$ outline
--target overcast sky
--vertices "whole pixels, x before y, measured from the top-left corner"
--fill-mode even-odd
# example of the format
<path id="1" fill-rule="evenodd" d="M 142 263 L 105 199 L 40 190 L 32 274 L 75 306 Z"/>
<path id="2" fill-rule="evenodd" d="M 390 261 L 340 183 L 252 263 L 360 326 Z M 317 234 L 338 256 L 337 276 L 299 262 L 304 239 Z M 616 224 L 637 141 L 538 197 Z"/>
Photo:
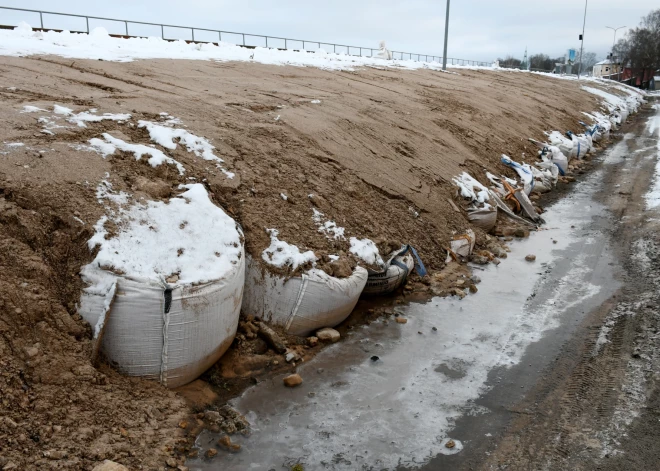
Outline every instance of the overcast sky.
<path id="1" fill-rule="evenodd" d="M 1 0 L 4 6 L 43 10 L 252 33 L 340 43 L 375 48 L 382 38 L 391 50 L 437 55 L 442 55 L 446 3 L 441 0 L 323 0 L 141 0 L 112 0 L 102 1 L 76 0 Z M 569 47 L 579 47 L 578 35 L 582 30 L 584 0 L 454 0 L 451 5 L 448 57 L 489 61 L 509 54 L 521 59 L 527 46 L 530 55 L 541 52 L 553 56 L 562 56 Z M 601 59 L 610 51 L 614 33 L 604 27 L 637 26 L 641 17 L 660 5 L 660 0 L 590 0 L 587 15 L 584 50 L 596 52 Z M 45 16 L 45 27 L 84 30 L 84 20 L 70 21 L 61 17 Z M 38 15 L 9 13 L 0 9 L 1 24 L 15 24 L 22 19 L 38 27 Z M 103 25 L 111 32 L 122 33 L 125 26 L 111 23 L 91 22 L 91 27 Z M 131 34 L 160 35 L 160 30 L 129 26 Z M 190 38 L 190 32 L 167 29 L 166 37 Z M 626 32 L 624 28 L 617 33 L 618 37 Z"/>

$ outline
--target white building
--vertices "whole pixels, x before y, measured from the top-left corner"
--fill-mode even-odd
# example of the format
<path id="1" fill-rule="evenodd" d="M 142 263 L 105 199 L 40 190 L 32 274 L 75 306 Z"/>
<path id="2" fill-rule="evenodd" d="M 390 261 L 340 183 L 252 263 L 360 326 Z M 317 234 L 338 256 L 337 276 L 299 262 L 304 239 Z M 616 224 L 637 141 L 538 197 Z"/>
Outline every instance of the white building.
<path id="1" fill-rule="evenodd" d="M 614 74 L 618 74 L 621 70 L 620 65 L 616 63 L 613 63 L 611 60 L 607 59 L 597 63 L 593 68 L 593 77 L 607 77 Z"/>

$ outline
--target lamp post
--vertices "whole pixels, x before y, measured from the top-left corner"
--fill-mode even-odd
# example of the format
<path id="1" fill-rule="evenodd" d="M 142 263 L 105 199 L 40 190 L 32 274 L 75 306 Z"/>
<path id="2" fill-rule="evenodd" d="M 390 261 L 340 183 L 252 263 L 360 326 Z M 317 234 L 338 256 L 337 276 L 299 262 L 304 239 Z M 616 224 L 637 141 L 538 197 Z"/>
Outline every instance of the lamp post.
<path id="1" fill-rule="evenodd" d="M 580 36 L 581 43 L 580 58 L 577 76 L 578 80 L 580 78 L 580 74 L 582 65 L 583 55 L 583 49 L 584 35 L 586 22 L 586 18 L 587 6 L 588 0 L 585 0 L 585 9 L 583 25 L 583 31 L 581 35 Z"/>
<path id="2" fill-rule="evenodd" d="M 623 26 L 615 28 L 607 26 L 605 27 L 614 31 L 614 35 L 612 51 L 612 58 L 615 45 L 616 37 L 616 33 L 618 30 L 619 29 L 626 28 L 626 26 Z"/>
<path id="3" fill-rule="evenodd" d="M 447 54 L 448 32 L 449 13 L 450 9 L 450 0 L 446 0 L 446 14 L 445 33 L 444 42 L 443 65 L 443 70 L 447 71 L 446 70 L 447 58 Z"/>

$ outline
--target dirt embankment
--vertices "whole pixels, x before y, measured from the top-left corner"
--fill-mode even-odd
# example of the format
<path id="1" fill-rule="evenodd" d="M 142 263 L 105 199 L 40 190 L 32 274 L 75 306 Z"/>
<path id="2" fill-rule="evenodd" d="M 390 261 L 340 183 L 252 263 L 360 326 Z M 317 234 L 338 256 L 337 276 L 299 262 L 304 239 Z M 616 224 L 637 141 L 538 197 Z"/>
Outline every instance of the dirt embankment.
<path id="1" fill-rule="evenodd" d="M 582 111 L 598 109 L 597 99 L 572 82 L 528 74 L 460 70 L 460 74 L 369 69 L 352 72 L 332 72 L 309 68 L 275 67 L 255 64 L 165 60 L 115 63 L 47 58 L 4 58 L 1 65 L 0 165 L 0 464 L 27 470 L 42 466 L 63 469 L 91 469 L 100 459 L 115 459 L 135 469 L 162 467 L 186 432 L 178 426 L 188 412 L 181 397 L 153 383 L 122 377 L 106 366 L 95 370 L 89 362 L 90 330 L 75 312 L 81 289 L 79 268 L 93 258 L 86 245 L 104 209 L 97 199 L 97 186 L 105 177 L 115 189 L 150 199 L 167 197 L 192 177 L 207 184 L 216 202 L 239 221 L 245 232 L 246 250 L 257 257 L 270 242 L 265 228 L 278 228 L 281 240 L 324 254 L 349 252 L 347 241 L 326 238 L 312 219 L 312 207 L 346 229 L 346 236 L 368 237 L 384 245 L 412 243 L 430 269 L 442 269 L 446 242 L 454 231 L 460 232 L 469 226 L 463 212 L 451 208 L 455 191 L 450 178 L 465 169 L 483 181 L 483 168 L 508 174 L 498 161 L 501 153 L 532 162 L 535 152 L 525 138 L 541 138 L 543 130 L 577 130 Z M 107 158 L 75 148 L 106 131 L 131 143 L 151 144 L 147 131 L 136 126 L 138 119 L 162 120 L 161 111 L 180 119 L 191 133 L 209 138 L 236 178 L 230 179 L 212 166 L 182 149 L 160 149 L 186 166 L 185 177 L 168 165 L 154 168 L 124 152 Z M 51 111 L 55 103 L 80 111 L 96 108 L 99 113 L 131 113 L 131 120 L 87 123 L 87 127 L 51 127 L 47 134 L 34 113 L 20 113 L 26 104 Z"/>

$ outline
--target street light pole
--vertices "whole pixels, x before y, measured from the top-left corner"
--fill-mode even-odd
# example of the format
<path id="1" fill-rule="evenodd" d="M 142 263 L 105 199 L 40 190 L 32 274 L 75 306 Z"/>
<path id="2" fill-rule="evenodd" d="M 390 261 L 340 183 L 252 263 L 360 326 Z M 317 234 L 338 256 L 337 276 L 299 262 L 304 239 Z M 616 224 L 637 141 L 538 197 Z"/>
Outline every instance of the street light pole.
<path id="1" fill-rule="evenodd" d="M 578 80 L 580 78 L 580 74 L 582 66 L 583 54 L 583 49 L 584 35 L 586 22 L 586 18 L 587 6 L 588 0 L 585 0 L 585 9 L 583 25 L 583 31 L 581 37 L 581 42 L 580 59 L 577 76 Z"/>
<path id="2" fill-rule="evenodd" d="M 446 0 L 446 12 L 445 33 L 444 42 L 443 65 L 443 70 L 445 70 L 446 72 L 447 58 L 448 35 L 449 10 L 450 12 L 450 0 Z"/>
<path id="3" fill-rule="evenodd" d="M 615 28 L 607 26 L 605 27 L 614 31 L 614 35 L 612 51 L 612 57 L 614 57 L 613 55 L 616 39 L 616 33 L 618 30 L 619 29 L 626 28 L 626 26 L 623 26 Z"/>

